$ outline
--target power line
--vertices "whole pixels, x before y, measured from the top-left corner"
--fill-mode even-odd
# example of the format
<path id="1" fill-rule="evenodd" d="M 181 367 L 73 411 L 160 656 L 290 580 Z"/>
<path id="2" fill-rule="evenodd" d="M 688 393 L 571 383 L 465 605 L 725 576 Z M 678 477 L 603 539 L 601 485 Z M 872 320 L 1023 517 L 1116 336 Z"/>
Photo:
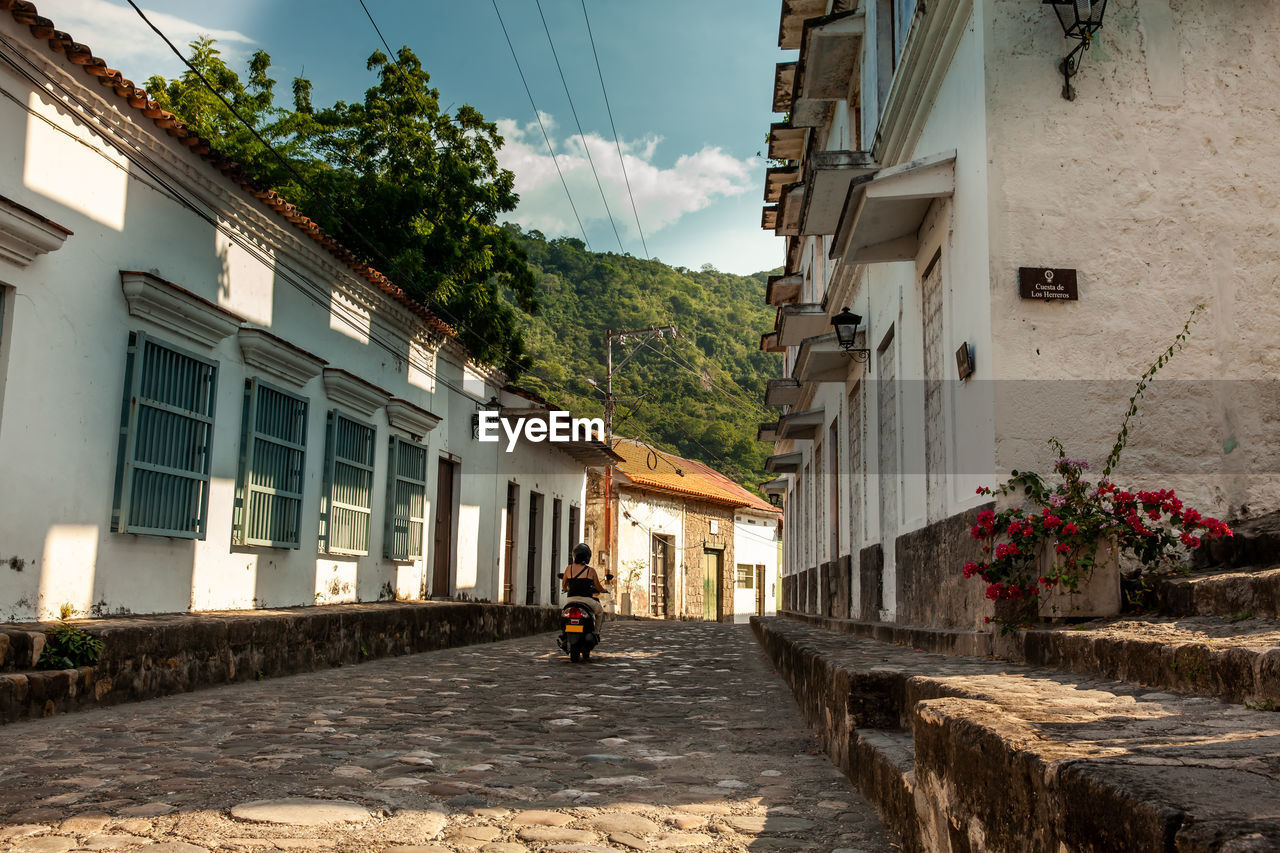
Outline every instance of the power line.
<path id="1" fill-rule="evenodd" d="M 590 251 L 590 243 L 562 172 L 560 168 L 552 145 L 535 102 L 506 27 L 497 4 L 497 0 L 492 0 L 492 4 L 507 42 L 508 46 L 537 121 L 569 202 L 584 238 L 587 247 Z"/>
<path id="2" fill-rule="evenodd" d="M 586 1 L 582 0 L 582 7 L 587 29 L 607 111 L 629 198 L 646 258 L 650 258 L 642 227 L 641 227 L 637 208 L 630 184 L 620 143 L 613 117 L 610 104 L 586 7 Z"/>
<path id="3" fill-rule="evenodd" d="M 378 36 L 387 51 L 389 56 L 396 56 L 373 17 L 364 0 L 358 0 L 361 6 Z"/>
<path id="4" fill-rule="evenodd" d="M 709 374 L 697 369 L 677 357 L 669 348 L 657 351 L 660 356 L 695 375 L 710 385 L 713 390 L 727 400 L 732 402 L 749 404 L 754 407 L 762 414 L 768 414 L 767 410 L 758 402 L 746 396 L 738 396 L 717 385 Z M 745 395 L 745 391 L 734 382 L 734 386 Z"/>
<path id="5" fill-rule="evenodd" d="M 546 19 L 542 9 L 540 0 L 535 0 L 560 78 L 573 115 L 588 162 L 598 187 L 609 221 L 618 243 L 620 251 L 625 254 L 624 248 L 609 206 L 577 113 Z"/>
<path id="6" fill-rule="evenodd" d="M 298 171 L 293 164 L 268 142 L 203 75 L 185 57 L 172 41 L 152 22 L 133 0 L 126 0 L 140 17 L 163 41 L 204 86 L 216 95 L 232 114 L 302 185 L 307 188 L 323 207 L 339 219 L 372 250 L 391 271 L 398 272 L 396 263 L 381 252 L 377 245 L 358 228 L 323 195 L 315 190 Z M 438 303 L 432 307 L 448 318 L 458 327 L 466 329 L 466 324 L 462 323 Z M 370 12 L 361 0 L 361 4 L 383 43 L 387 44 Z M 514 357 L 506 353 L 503 358 L 503 365 L 514 364 Z M 485 343 L 494 343 L 476 334 L 473 329 L 471 333 Z M 398 58 L 396 64 L 399 68 Z"/>
<path id="7" fill-rule="evenodd" d="M 162 168 L 136 146 L 126 147 L 110 138 L 111 127 L 96 119 L 96 111 L 58 81 L 36 66 L 31 66 L 49 83 L 83 110 L 82 116 L 91 117 L 98 124 L 101 137 L 155 183 L 148 182 L 133 172 L 129 174 L 158 192 L 165 194 L 203 220 L 300 293 L 303 297 L 331 315 L 335 314 L 330 300 L 303 282 L 309 281 L 305 274 L 293 271 L 281 257 L 269 257 L 253 243 L 242 239 L 236 230 L 223 224 L 218 217 L 210 215 L 176 189 L 162 174 Z M 405 356 L 408 363 L 445 387 L 469 399 L 474 399 L 473 395 L 445 380 L 428 364 L 417 362 L 399 348 L 382 340 L 348 311 L 336 313 L 339 321 L 366 335 L 371 342 L 396 357 Z M 19 74 L 38 87 L 42 84 L 31 73 L 17 66 L 9 56 L 3 56 L 4 61 Z M 49 124 L 48 120 L 25 105 L 20 104 L 32 115 Z M 117 164 L 100 151 L 93 149 L 110 163 Z M 51 127 L 67 133 L 57 125 L 50 123 Z M 83 143 L 78 137 L 71 137 Z"/>

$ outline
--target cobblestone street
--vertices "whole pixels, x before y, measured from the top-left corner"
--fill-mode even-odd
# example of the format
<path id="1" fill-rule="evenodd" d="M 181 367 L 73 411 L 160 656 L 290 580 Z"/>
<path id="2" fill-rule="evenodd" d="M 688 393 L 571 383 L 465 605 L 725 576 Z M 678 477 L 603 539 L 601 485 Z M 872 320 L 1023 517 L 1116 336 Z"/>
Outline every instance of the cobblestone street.
<path id="1" fill-rule="evenodd" d="M 7 726 L 0 730 L 0 849 L 33 853 L 142 849 L 162 853 L 226 850 L 460 851 L 742 850 L 889 851 L 897 848 L 869 806 L 817 750 L 790 696 L 746 626 L 697 623 L 612 622 L 590 664 L 571 665 L 549 635 L 399 658 Z M 244 806 L 249 803 L 304 798 L 323 802 Z"/>

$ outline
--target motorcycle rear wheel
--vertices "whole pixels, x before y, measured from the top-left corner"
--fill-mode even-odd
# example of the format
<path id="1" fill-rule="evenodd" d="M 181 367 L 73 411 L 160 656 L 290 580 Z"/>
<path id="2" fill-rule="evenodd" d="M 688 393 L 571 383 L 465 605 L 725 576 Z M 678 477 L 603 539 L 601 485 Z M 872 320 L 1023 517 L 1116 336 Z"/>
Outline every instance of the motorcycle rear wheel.
<path id="1" fill-rule="evenodd" d="M 579 662 L 580 657 L 580 653 L 575 650 L 571 650 L 569 654 L 571 662 L 575 663 Z"/>

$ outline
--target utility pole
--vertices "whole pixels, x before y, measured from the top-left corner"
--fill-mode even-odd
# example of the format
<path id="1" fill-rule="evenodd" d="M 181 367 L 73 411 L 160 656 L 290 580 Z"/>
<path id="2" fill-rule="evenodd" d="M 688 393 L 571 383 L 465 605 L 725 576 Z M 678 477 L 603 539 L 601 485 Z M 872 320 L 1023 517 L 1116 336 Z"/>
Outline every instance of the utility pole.
<path id="1" fill-rule="evenodd" d="M 616 400 L 613 390 L 613 380 L 615 372 L 622 370 L 642 349 L 655 339 L 663 339 L 669 333 L 673 339 L 677 333 L 675 325 L 667 325 L 642 329 L 618 331 L 610 329 L 606 331 L 606 355 L 605 422 L 606 444 L 611 450 L 614 445 L 613 426 Z M 607 572 L 617 575 L 612 512 L 613 464 L 606 466 L 604 490 L 605 508 L 605 545 L 608 555 Z M 639 339 L 637 343 L 615 369 L 612 349 L 616 338 L 624 347 L 630 338 Z"/>
<path id="2" fill-rule="evenodd" d="M 613 419 L 616 403 L 612 388 L 614 374 L 622 369 L 643 349 L 655 339 L 662 340 L 669 334 L 673 339 L 677 333 L 676 325 L 668 325 L 621 331 L 606 330 L 606 362 L 605 421 L 606 439 L 611 448 L 613 441 Z M 614 368 L 612 348 L 616 339 L 624 347 L 630 339 L 636 339 L 637 343 L 620 363 Z"/>

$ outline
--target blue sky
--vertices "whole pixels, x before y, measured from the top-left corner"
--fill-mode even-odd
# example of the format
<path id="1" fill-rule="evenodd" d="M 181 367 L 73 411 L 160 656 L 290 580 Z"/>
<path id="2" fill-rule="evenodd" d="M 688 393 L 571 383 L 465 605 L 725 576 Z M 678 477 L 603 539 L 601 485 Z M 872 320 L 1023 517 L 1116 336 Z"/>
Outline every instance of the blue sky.
<path id="1" fill-rule="evenodd" d="M 780 265 L 782 242 L 759 228 L 764 162 L 760 158 L 769 121 L 773 65 L 784 57 L 776 46 L 779 0 L 587 0 L 587 9 L 650 256 L 694 269 L 708 262 L 725 271 L 749 273 Z M 500 125 L 507 139 L 502 162 L 516 173 L 522 206 L 510 218 L 551 235 L 581 236 L 489 0 L 365 0 L 391 46 L 410 45 L 431 75 L 443 105 L 469 103 Z M 256 48 L 270 53 L 282 100 L 287 103 L 289 81 L 300 74 L 313 80 L 316 104 L 359 99 L 372 80 L 364 61 L 380 43 L 357 0 L 154 0 L 140 4 L 168 35 L 183 46 L 199 33 L 214 35 L 237 71 Z M 592 174 L 534 0 L 497 0 L 593 249 L 619 251 Z M 579 0 L 542 0 L 542 7 L 625 250 L 639 257 L 644 254 L 626 191 Z M 153 73 L 175 76 L 182 66 L 122 0 L 39 0 L 39 10 L 139 84 Z"/>

